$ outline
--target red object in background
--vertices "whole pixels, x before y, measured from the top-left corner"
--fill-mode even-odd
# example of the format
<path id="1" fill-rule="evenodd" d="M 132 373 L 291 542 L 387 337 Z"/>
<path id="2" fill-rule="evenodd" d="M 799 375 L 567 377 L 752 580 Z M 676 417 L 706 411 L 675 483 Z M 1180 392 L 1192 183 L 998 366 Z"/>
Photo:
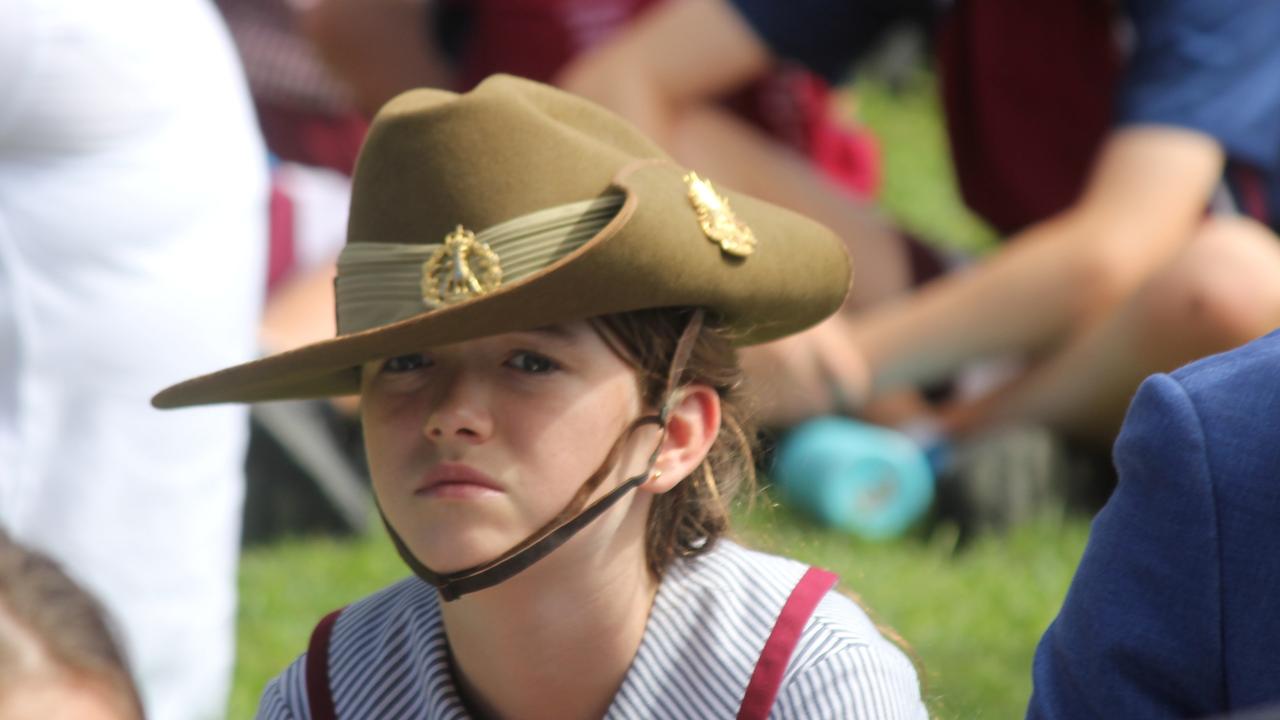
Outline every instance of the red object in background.
<path id="1" fill-rule="evenodd" d="M 667 0 L 449 0 L 452 10 L 465 15 L 458 87 L 465 91 L 493 73 L 508 73 L 548 83 L 560 69 L 576 56 L 611 35 L 648 8 Z M 868 198 L 879 189 L 881 164 L 878 143 L 868 130 L 843 125 L 835 116 L 831 91 L 821 78 L 798 68 L 781 66 L 727 100 L 725 104 L 775 138 L 810 158 L 829 178 L 854 195 Z"/>
<path id="2" fill-rule="evenodd" d="M 800 107 L 805 127 L 803 139 L 794 145 L 808 156 L 831 177 L 860 197 L 873 197 L 880 187 L 882 166 L 878 141 L 869 130 L 861 127 L 851 127 L 839 122 L 834 116 L 832 92 L 826 82 L 812 73 L 796 71 L 788 74 L 777 72 L 772 76 L 787 79 L 792 98 Z"/>
<path id="3" fill-rule="evenodd" d="M 359 149 L 368 130 L 368 120 L 354 111 L 341 114 L 328 114 L 288 108 L 263 100 L 257 100 L 256 107 L 259 122 L 267 147 L 278 159 L 332 169 L 349 176 L 353 172 Z"/>
<path id="4" fill-rule="evenodd" d="M 295 259 L 295 211 L 292 199 L 280 182 L 277 173 L 272 172 L 269 205 L 269 247 L 267 289 L 268 295 L 277 289 L 282 279 L 292 271 Z"/>
<path id="5" fill-rule="evenodd" d="M 1272 221 L 1272 210 L 1269 206 L 1267 194 L 1268 190 L 1262 175 L 1255 166 L 1240 163 L 1229 163 L 1228 177 L 1234 182 L 1241 212 L 1261 223 L 1270 225 Z"/>
<path id="6" fill-rule="evenodd" d="M 1114 3 L 1107 0 L 1078 0 L 1032 3 L 1024 0 L 957 0 L 944 23 L 939 48 L 944 102 L 953 160 L 965 204 L 1006 235 L 1067 208 L 1080 194 L 1103 138 L 1109 130 L 1121 59 L 1114 35 Z"/>

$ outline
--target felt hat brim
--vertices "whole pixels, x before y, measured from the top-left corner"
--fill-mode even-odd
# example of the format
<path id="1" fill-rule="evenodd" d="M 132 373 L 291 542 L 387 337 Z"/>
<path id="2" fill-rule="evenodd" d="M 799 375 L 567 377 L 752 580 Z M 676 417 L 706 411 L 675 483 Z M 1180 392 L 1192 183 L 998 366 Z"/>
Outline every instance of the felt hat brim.
<path id="1" fill-rule="evenodd" d="M 625 199 L 616 215 L 588 242 L 538 272 L 479 296 L 390 323 L 221 370 L 168 387 L 153 398 L 155 407 L 169 408 L 227 402 L 253 402 L 353 394 L 359 391 L 360 367 L 367 362 L 490 335 L 645 308 L 705 307 L 727 327 L 740 346 L 763 342 L 808 328 L 837 310 L 851 283 L 851 264 L 841 241 L 825 227 L 803 216 L 719 187 L 737 218 L 751 228 L 759 244 L 746 258 L 729 255 L 703 233 L 688 195 L 684 169 L 664 157 L 640 157 L 623 164 L 596 194 L 622 193 Z M 353 200 L 352 234 L 358 220 Z"/>

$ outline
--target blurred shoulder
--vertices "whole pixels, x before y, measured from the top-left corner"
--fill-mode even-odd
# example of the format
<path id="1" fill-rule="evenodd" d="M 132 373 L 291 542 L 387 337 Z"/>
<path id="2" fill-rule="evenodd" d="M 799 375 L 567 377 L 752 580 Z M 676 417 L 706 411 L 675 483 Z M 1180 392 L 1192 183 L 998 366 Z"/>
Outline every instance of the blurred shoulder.
<path id="1" fill-rule="evenodd" d="M 1196 405 L 1268 401 L 1280 394 L 1280 372 L 1276 371 L 1280 364 L 1280 329 L 1230 351 L 1207 357 L 1184 366 L 1171 374 L 1172 378 L 1180 384 Z"/>
<path id="2" fill-rule="evenodd" d="M 1238 348 L 1191 363 L 1168 376 L 1155 376 L 1146 382 L 1154 387 L 1140 389 L 1134 404 L 1135 409 L 1142 405 L 1149 422 L 1156 422 L 1158 415 L 1170 415 L 1169 407 L 1177 409 L 1178 416 L 1186 418 L 1202 446 L 1207 476 L 1216 481 L 1230 480 L 1233 488 L 1264 483 L 1280 473 L 1280 444 L 1274 442 L 1272 430 L 1280 420 L 1280 330 Z"/>

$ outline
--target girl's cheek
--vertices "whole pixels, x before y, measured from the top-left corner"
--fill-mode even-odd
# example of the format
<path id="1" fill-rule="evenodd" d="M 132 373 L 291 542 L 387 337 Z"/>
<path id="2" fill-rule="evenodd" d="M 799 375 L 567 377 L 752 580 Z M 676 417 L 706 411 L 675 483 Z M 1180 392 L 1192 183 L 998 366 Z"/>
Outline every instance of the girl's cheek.
<path id="1" fill-rule="evenodd" d="M 362 398 L 362 420 L 364 440 L 371 464 L 378 461 L 373 455 L 385 456 L 396 448 L 405 446 L 421 435 L 421 427 L 414 415 L 403 404 L 389 403 L 381 398 L 370 402 L 368 398 Z"/>

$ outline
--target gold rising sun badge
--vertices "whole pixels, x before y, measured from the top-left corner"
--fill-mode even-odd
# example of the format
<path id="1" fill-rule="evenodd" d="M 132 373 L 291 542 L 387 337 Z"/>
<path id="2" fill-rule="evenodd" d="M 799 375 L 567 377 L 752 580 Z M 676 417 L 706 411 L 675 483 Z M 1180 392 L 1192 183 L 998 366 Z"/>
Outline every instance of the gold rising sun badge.
<path id="1" fill-rule="evenodd" d="M 469 299 L 489 292 L 501 285 L 502 273 L 499 256 L 487 245 L 477 239 L 474 233 L 458 225 L 456 229 L 446 237 L 444 245 L 438 249 L 423 263 L 421 288 L 423 301 L 428 307 L 437 307 Z"/>

